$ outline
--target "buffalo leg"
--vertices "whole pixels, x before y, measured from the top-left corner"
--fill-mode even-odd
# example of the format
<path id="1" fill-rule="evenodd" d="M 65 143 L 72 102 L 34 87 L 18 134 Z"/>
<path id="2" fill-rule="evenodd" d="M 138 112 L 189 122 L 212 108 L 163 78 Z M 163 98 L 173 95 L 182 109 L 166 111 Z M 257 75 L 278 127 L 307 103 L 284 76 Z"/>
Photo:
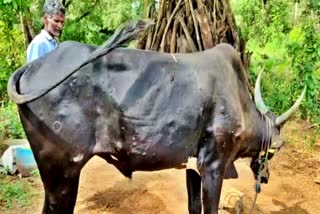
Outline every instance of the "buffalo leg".
<path id="1" fill-rule="evenodd" d="M 44 186 L 45 192 L 45 198 L 44 205 L 42 213 L 44 214 L 59 213 L 72 214 L 73 212 L 76 201 L 79 181 L 80 174 L 80 170 L 74 169 L 70 169 L 59 166 L 47 171 L 45 170 L 41 170 L 41 175 Z M 68 171 L 73 171 L 72 174 L 68 174 Z"/>
<path id="2" fill-rule="evenodd" d="M 200 176 L 195 170 L 191 169 L 187 169 L 186 172 L 187 191 L 188 193 L 188 206 L 189 214 L 201 214 L 202 207 L 201 202 L 202 204 L 201 197 L 201 178 Z"/>
<path id="3" fill-rule="evenodd" d="M 222 185 L 224 173 L 224 169 L 225 165 L 223 159 L 223 152 L 219 146 L 220 144 L 215 143 L 214 139 L 208 139 L 208 141 L 200 147 L 198 159 L 198 168 L 201 174 L 202 180 L 202 190 L 203 200 L 204 214 L 217 214 L 218 212 L 219 203 Z"/>
<path id="4" fill-rule="evenodd" d="M 45 194 L 44 204 L 42 212 L 44 214 L 71 214 L 73 213 L 76 201 L 81 169 L 90 158 L 91 157 L 83 152 L 81 155 L 73 155 L 73 149 L 65 145 L 61 140 L 59 145 L 57 142 L 43 141 L 43 143 L 37 139 L 30 137 L 29 140 L 34 155 L 37 163 L 44 188 Z"/>
<path id="5" fill-rule="evenodd" d="M 72 214 L 73 212 L 76 201 L 81 169 L 92 156 L 90 148 L 92 144 L 90 140 L 94 138 L 94 135 L 89 128 L 77 134 L 77 138 L 73 137 L 70 141 L 66 140 L 68 133 L 68 129 L 65 129 L 65 134 L 56 133 L 45 123 L 36 116 L 26 105 L 18 106 L 22 123 L 32 150 L 38 167 L 45 191 L 45 197 L 43 211 L 44 214 Z M 77 118 L 71 115 L 69 119 L 64 125 L 64 127 L 74 127 L 73 121 L 70 118 Z M 75 115 L 79 118 L 79 114 Z M 75 130 L 69 130 L 70 132 Z"/>

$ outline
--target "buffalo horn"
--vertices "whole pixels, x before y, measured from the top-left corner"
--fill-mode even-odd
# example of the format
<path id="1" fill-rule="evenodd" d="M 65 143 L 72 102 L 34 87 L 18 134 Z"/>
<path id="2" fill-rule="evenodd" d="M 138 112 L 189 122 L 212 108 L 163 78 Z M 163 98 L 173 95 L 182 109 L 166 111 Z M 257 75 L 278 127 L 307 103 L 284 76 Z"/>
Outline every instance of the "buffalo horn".
<path id="1" fill-rule="evenodd" d="M 305 86 L 300 96 L 296 101 L 292 107 L 287 111 L 278 117 L 276 118 L 275 125 L 278 127 L 285 123 L 293 114 L 298 108 L 302 101 L 305 95 L 306 91 L 306 87 Z"/>

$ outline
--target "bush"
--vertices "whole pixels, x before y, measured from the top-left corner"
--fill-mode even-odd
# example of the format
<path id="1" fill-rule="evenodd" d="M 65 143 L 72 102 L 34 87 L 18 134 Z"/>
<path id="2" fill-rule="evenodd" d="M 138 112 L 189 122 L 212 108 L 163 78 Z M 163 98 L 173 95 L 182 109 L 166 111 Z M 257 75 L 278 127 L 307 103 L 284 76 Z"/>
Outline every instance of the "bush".
<path id="1" fill-rule="evenodd" d="M 12 73 L 22 65 L 25 61 L 26 54 L 24 42 L 23 37 L 19 29 L 16 25 L 11 25 L 7 23 L 0 20 L 0 78 L 0 100 L 8 100 L 7 93 L 7 83 L 9 78 Z"/>
<path id="2" fill-rule="evenodd" d="M 9 138 L 18 139 L 25 138 L 25 134 L 21 123 L 18 115 L 17 108 L 16 104 L 15 104 L 11 102 L 4 103 L 3 102 L 0 108 L 0 138 L 1 140 Z"/>
<path id="3" fill-rule="evenodd" d="M 320 59 L 320 36 L 317 30 L 315 21 L 311 19 L 306 19 L 301 25 L 294 28 L 289 35 L 289 39 L 287 45 L 288 52 L 291 57 L 291 66 L 294 73 L 294 85 L 292 86 L 294 89 L 298 88 L 302 89 L 306 85 L 307 87 L 306 100 L 303 104 L 301 109 L 304 117 L 311 121 L 316 123 L 320 123 L 320 108 L 319 104 L 320 100 L 320 94 L 319 90 L 320 76 L 316 75 L 316 71 L 319 67 L 318 63 Z"/>
<path id="4" fill-rule="evenodd" d="M 247 48 L 252 54 L 250 72 L 253 80 L 256 79 L 258 72 L 264 67 L 266 71 L 263 76 L 262 87 L 262 92 L 266 103 L 272 111 L 278 114 L 282 113 L 292 106 L 295 101 L 301 93 L 303 88 L 307 85 L 307 92 L 305 98 L 300 107 L 299 112 L 302 118 L 315 123 L 320 123 L 320 108 L 319 104 L 320 100 L 320 65 L 319 61 L 320 57 L 320 9 L 320 4 L 315 4 L 315 1 L 303 0 L 299 1 L 299 13 L 294 14 L 295 0 L 284 1 L 278 0 L 271 0 L 264 4 L 258 0 L 251 1 L 239 0 L 233 0 L 234 11 L 243 36 L 248 40 Z"/>

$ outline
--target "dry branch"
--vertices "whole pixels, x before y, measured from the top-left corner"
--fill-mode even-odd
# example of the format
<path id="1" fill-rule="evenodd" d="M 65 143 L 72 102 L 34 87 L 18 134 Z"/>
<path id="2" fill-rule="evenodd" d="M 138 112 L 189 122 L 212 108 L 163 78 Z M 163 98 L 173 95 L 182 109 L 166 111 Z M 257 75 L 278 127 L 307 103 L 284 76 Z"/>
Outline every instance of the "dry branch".
<path id="1" fill-rule="evenodd" d="M 151 28 L 148 32 L 147 38 L 146 45 L 145 49 L 148 50 L 152 49 L 151 48 L 152 36 L 152 30 L 155 28 Z"/>
<path id="2" fill-rule="evenodd" d="M 191 15 L 191 9 L 189 4 L 189 0 L 184 0 L 184 4 L 186 13 L 185 12 L 186 17 L 192 16 Z"/>
<path id="3" fill-rule="evenodd" d="M 198 23 L 196 18 L 195 13 L 192 2 L 192 0 L 187 1 L 189 2 L 189 4 L 190 8 L 193 21 L 195 30 L 197 43 L 198 45 L 199 51 L 202 51 L 202 47 L 200 38 Z"/>
<path id="4" fill-rule="evenodd" d="M 172 33 L 170 44 L 170 53 L 175 53 L 176 51 L 176 46 L 177 30 L 179 22 L 180 21 L 176 20 L 175 19 Z"/>
<path id="5" fill-rule="evenodd" d="M 204 49 L 208 49 L 213 47 L 213 41 L 211 31 L 209 24 L 208 19 L 206 15 L 202 9 L 202 12 L 196 12 L 196 16 L 199 22 L 200 30 L 201 32 Z"/>
<path id="6" fill-rule="evenodd" d="M 166 43 L 164 51 L 167 52 L 171 51 L 170 50 L 170 43 L 172 36 L 172 30 L 170 29 L 167 34 L 166 38 L 166 42 L 164 43 Z"/>
<path id="7" fill-rule="evenodd" d="M 170 26 L 172 20 L 174 16 L 177 12 L 179 8 L 182 1 L 183 0 L 179 0 L 179 1 L 176 6 L 169 19 L 166 26 L 163 34 L 161 43 L 160 48 L 160 52 L 163 52 L 164 51 L 165 41 L 166 35 Z"/>
<path id="8" fill-rule="evenodd" d="M 187 40 L 185 36 L 183 35 L 181 35 L 178 39 L 178 52 L 181 53 L 188 53 L 193 51 L 191 50 Z"/>
<path id="9" fill-rule="evenodd" d="M 152 39 L 152 44 L 151 46 L 153 47 L 155 43 L 158 33 L 159 29 L 160 28 L 162 23 L 161 20 L 162 20 L 165 9 L 165 0 L 161 0 L 160 3 L 160 8 L 158 14 L 157 22 L 156 27 L 154 34 L 153 41 Z"/>
<path id="10" fill-rule="evenodd" d="M 154 42 L 151 48 L 151 50 L 156 51 L 157 51 L 160 43 L 161 38 L 162 40 L 164 30 L 165 30 L 166 23 L 166 19 L 163 19 L 161 23 L 160 28 L 157 34 L 156 34 Z"/>
<path id="11" fill-rule="evenodd" d="M 199 10 L 203 10 L 204 6 L 204 5 L 202 1 L 203 0 L 196 0 L 198 7 Z"/>
<path id="12" fill-rule="evenodd" d="M 239 53 L 240 49 L 240 41 L 234 19 L 233 15 L 231 11 L 231 7 L 229 3 L 229 2 L 222 1 L 224 7 L 227 15 L 228 26 L 229 26 L 232 33 L 233 38 L 234 42 L 234 44 L 233 44 L 235 48 Z"/>
<path id="13" fill-rule="evenodd" d="M 183 19 L 179 13 L 177 16 L 177 17 L 180 23 L 185 35 L 190 47 L 192 51 L 193 52 L 197 52 L 197 49 L 193 41 L 191 36 Z"/>

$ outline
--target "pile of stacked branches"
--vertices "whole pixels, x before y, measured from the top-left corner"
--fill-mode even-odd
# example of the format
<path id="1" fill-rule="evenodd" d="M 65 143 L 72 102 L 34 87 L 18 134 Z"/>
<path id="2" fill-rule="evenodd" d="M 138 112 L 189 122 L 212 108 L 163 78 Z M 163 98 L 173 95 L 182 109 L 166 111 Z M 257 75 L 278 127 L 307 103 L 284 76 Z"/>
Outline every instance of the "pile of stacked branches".
<path id="1" fill-rule="evenodd" d="M 246 44 L 244 40 L 240 38 L 229 0 L 160 0 L 158 5 L 152 4 L 146 8 L 145 17 L 155 20 L 155 25 L 148 30 L 138 41 L 138 48 L 148 50 L 171 53 L 187 53 L 200 51 L 211 48 L 220 43 L 229 43 L 238 51 L 246 71 L 248 70 L 250 62 L 251 53 L 246 53 Z M 248 80 L 249 75 L 245 74 Z"/>

